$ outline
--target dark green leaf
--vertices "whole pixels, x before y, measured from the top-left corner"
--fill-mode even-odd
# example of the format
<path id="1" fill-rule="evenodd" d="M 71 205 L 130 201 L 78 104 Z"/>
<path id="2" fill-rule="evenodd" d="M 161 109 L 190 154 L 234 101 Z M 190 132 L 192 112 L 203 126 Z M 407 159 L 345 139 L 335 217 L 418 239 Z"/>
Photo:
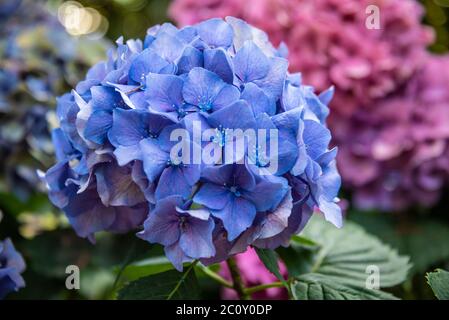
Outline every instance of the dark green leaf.
<path id="1" fill-rule="evenodd" d="M 282 247 L 275 249 L 286 266 L 290 277 L 295 277 L 303 274 L 308 272 L 312 268 L 313 262 L 315 255 L 316 250 L 311 249 L 300 246 L 295 246 L 292 244 L 288 248 Z"/>
<path id="2" fill-rule="evenodd" d="M 162 256 L 154 257 L 139 261 L 126 266 L 121 273 L 121 277 L 126 281 L 132 281 L 142 277 L 151 275 L 159 273 L 173 269 L 173 265 L 168 261 L 168 259 Z"/>
<path id="3" fill-rule="evenodd" d="M 123 300 L 166 300 L 171 299 L 178 300 L 185 299 L 190 300 L 199 298 L 199 288 L 195 274 L 192 268 L 189 267 L 185 272 L 179 272 L 175 270 L 171 270 L 141 278 L 131 282 L 118 292 L 118 299 Z"/>
<path id="4" fill-rule="evenodd" d="M 357 212 L 350 217 L 369 232 L 375 235 L 394 248 L 398 250 L 400 254 L 408 255 L 413 265 L 409 275 L 411 276 L 417 273 L 423 273 L 431 267 L 436 265 L 449 259 L 449 229 L 449 224 L 436 220 L 432 220 L 428 218 L 411 221 L 412 220 L 400 220 L 390 215 L 379 213 L 371 213 Z"/>
<path id="5" fill-rule="evenodd" d="M 278 258 L 276 252 L 272 250 L 266 249 L 255 248 L 256 252 L 258 255 L 260 259 L 268 270 L 273 274 L 282 282 L 286 285 L 287 285 L 285 280 L 280 271 L 278 263 Z"/>

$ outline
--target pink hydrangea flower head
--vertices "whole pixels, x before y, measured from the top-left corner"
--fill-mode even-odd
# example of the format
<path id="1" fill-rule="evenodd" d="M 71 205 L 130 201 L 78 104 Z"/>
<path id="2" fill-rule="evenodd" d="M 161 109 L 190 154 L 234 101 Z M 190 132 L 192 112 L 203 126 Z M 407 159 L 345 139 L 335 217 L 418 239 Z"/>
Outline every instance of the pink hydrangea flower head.
<path id="1" fill-rule="evenodd" d="M 336 143 L 340 145 L 340 170 L 347 183 L 354 191 L 355 204 L 362 208 L 376 208 L 401 210 L 417 204 L 429 207 L 439 200 L 442 190 L 449 181 L 449 56 L 429 56 L 425 65 L 407 84 L 404 88 L 393 95 L 379 100 L 372 105 L 372 109 L 360 109 L 336 129 Z"/>

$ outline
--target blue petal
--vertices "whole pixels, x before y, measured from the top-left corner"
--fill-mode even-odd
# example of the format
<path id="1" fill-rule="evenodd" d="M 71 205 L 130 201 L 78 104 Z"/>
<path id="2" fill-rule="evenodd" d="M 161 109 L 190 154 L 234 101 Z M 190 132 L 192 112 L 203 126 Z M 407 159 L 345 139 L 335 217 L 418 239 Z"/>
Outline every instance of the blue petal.
<path id="1" fill-rule="evenodd" d="M 341 228 L 343 225 L 343 219 L 341 211 L 341 209 L 335 202 L 326 200 L 324 197 L 320 197 L 319 202 L 319 210 L 323 213 L 326 220 L 333 224 L 338 228 Z"/>
<path id="2" fill-rule="evenodd" d="M 183 41 L 172 35 L 166 32 L 159 32 L 155 40 L 150 44 L 149 48 L 158 53 L 159 56 L 169 62 L 173 63 L 179 58 L 183 52 L 187 44 Z"/>
<path id="3" fill-rule="evenodd" d="M 116 158 L 117 162 L 120 166 L 123 166 L 134 160 L 142 160 L 142 154 L 139 143 L 135 145 L 127 146 L 118 146 L 113 152 Z"/>
<path id="4" fill-rule="evenodd" d="M 325 105 L 329 105 L 332 99 L 335 92 L 335 88 L 336 87 L 332 86 L 331 87 L 324 91 L 319 94 L 319 100 Z"/>
<path id="5" fill-rule="evenodd" d="M 179 244 L 182 249 L 186 255 L 195 259 L 202 258 L 207 258 L 212 257 L 215 253 L 215 248 L 213 244 L 212 235 L 215 225 L 212 219 L 206 221 L 198 219 L 191 217 L 189 217 L 187 221 L 180 237 Z"/>
<path id="6" fill-rule="evenodd" d="M 138 144 L 144 138 L 148 137 L 148 125 L 150 121 L 150 114 L 147 112 L 136 110 L 129 110 L 117 109 L 113 111 L 113 124 L 108 134 L 109 140 L 115 147 L 122 146 L 130 146 Z"/>
<path id="7" fill-rule="evenodd" d="M 295 138 L 289 131 L 279 130 L 278 133 L 279 141 L 280 141 L 278 149 L 278 170 L 275 174 L 280 175 L 284 174 L 292 169 L 296 162 L 296 160 L 300 158 L 299 150 Z"/>
<path id="8" fill-rule="evenodd" d="M 128 232 L 135 229 L 143 223 L 148 214 L 148 206 L 145 202 L 140 204 L 132 207 L 124 206 L 120 206 L 114 207 L 115 213 L 115 219 L 112 225 L 108 229 L 108 231 L 124 233 Z"/>
<path id="9" fill-rule="evenodd" d="M 332 161 L 328 166 L 323 169 L 323 174 L 320 179 L 320 184 L 323 191 L 324 196 L 327 200 L 332 201 L 337 197 L 339 190 L 341 186 L 341 177 L 337 169 L 336 162 Z"/>
<path id="10" fill-rule="evenodd" d="M 90 187 L 84 192 L 77 194 L 70 198 L 68 205 L 64 209 L 71 224 L 80 237 L 89 237 L 97 232 L 107 230 L 114 222 L 116 218 L 116 215 L 114 207 L 105 207 L 102 203 L 95 188 Z"/>
<path id="11" fill-rule="evenodd" d="M 111 113 L 108 111 L 104 111 L 100 110 L 98 111 L 94 111 L 90 116 L 86 124 L 85 129 L 83 133 L 85 138 L 93 142 L 101 145 L 106 141 L 108 132 L 112 126 L 113 122 Z"/>
<path id="12" fill-rule="evenodd" d="M 236 74 L 243 83 L 251 82 L 255 80 L 264 78 L 268 73 L 270 69 L 270 60 L 254 42 L 250 41 L 246 41 L 243 46 L 236 54 L 233 60 L 234 65 Z"/>
<path id="13" fill-rule="evenodd" d="M 273 99 L 278 100 L 282 93 L 287 72 L 288 68 L 288 60 L 281 58 L 274 57 L 276 58 L 272 58 L 271 65 L 270 69 L 268 73 L 264 78 L 252 81 L 267 93 L 266 94 Z"/>
<path id="14" fill-rule="evenodd" d="M 147 76 L 147 87 L 145 93 L 146 99 L 149 104 L 151 109 L 162 113 L 177 112 L 179 108 L 183 105 L 183 99 L 182 95 L 183 81 L 180 77 L 172 75 L 166 75 L 151 73 Z"/>
<path id="15" fill-rule="evenodd" d="M 129 73 L 129 77 L 133 80 L 138 83 L 145 84 L 145 77 L 150 73 L 160 73 L 164 70 L 169 70 L 168 68 L 171 64 L 156 53 L 151 49 L 145 49 L 134 59 L 130 67 Z M 169 71 L 165 73 L 170 73 Z"/>
<path id="16" fill-rule="evenodd" d="M 270 56 L 276 54 L 276 50 L 269 41 L 267 34 L 261 30 L 253 27 L 244 21 L 240 19 L 228 16 L 226 17 L 226 21 L 232 28 L 234 32 L 233 44 L 235 49 L 238 50 L 243 46 L 245 42 L 249 40 L 254 42 L 258 44 L 259 48 L 266 54 Z"/>
<path id="17" fill-rule="evenodd" d="M 272 237 L 280 233 L 288 227 L 288 221 L 293 209 L 293 201 L 292 196 L 290 191 L 288 191 L 284 198 L 277 208 L 273 211 L 267 214 L 265 219 L 261 230 L 259 236 L 260 239 L 264 239 Z"/>
<path id="18" fill-rule="evenodd" d="M 121 167 L 112 163 L 102 165 L 96 169 L 95 173 L 98 193 L 102 201 L 105 206 L 133 206 L 145 201 L 145 199 L 137 184 L 134 183 L 131 176 L 131 168 L 127 167 Z"/>
<path id="19" fill-rule="evenodd" d="M 221 77 L 224 81 L 230 84 L 233 84 L 234 77 L 234 73 L 232 64 L 231 60 L 229 56 L 221 47 L 217 49 L 209 49 L 204 51 L 204 68 L 215 73 Z"/>
<path id="20" fill-rule="evenodd" d="M 231 241 L 235 239 L 244 231 L 249 227 L 250 227 L 256 215 L 256 209 L 254 205 L 249 201 L 243 198 L 239 197 L 232 197 L 228 203 L 223 209 L 219 210 L 211 210 L 212 215 L 218 218 L 222 221 L 225 228 L 228 233 L 228 240 Z"/>
<path id="21" fill-rule="evenodd" d="M 145 139 L 140 142 L 140 147 L 141 147 L 144 169 L 145 172 L 148 178 L 151 182 L 155 182 L 159 177 L 162 172 L 167 165 L 167 161 L 169 160 L 170 156 L 166 151 L 161 150 L 157 142 L 156 142 L 151 139 Z"/>
<path id="22" fill-rule="evenodd" d="M 252 83 L 246 84 L 243 92 L 241 98 L 242 99 L 248 102 L 252 109 L 256 119 L 260 114 L 265 113 L 271 116 L 276 113 L 276 106 L 275 102 L 266 95 L 263 90 L 256 85 Z"/>
<path id="23" fill-rule="evenodd" d="M 246 101 L 240 100 L 234 103 L 211 114 L 207 119 L 209 124 L 213 127 L 217 128 L 221 127 L 227 129 L 240 129 L 244 130 L 250 128 L 255 128 L 256 124 L 254 116 L 251 108 Z"/>
<path id="24" fill-rule="evenodd" d="M 183 96 L 186 102 L 199 107 L 202 111 L 211 112 L 218 110 L 234 102 L 239 99 L 240 93 L 237 88 L 224 82 L 218 75 L 203 68 L 193 68 L 189 73 L 185 81 L 183 89 Z"/>
<path id="25" fill-rule="evenodd" d="M 326 119 L 329 114 L 329 109 L 326 105 L 322 103 L 318 97 L 315 94 L 312 87 L 304 87 L 303 89 L 305 93 L 305 98 L 308 109 L 312 111 L 316 116 L 323 125 Z"/>
<path id="26" fill-rule="evenodd" d="M 165 254 L 168 259 L 179 272 L 182 272 L 183 268 L 183 263 L 192 261 L 193 259 L 189 257 L 184 253 L 179 244 L 180 243 L 176 243 L 169 246 L 166 246 L 164 249 Z"/>
<path id="27" fill-rule="evenodd" d="M 67 138 L 64 132 L 61 128 L 57 128 L 52 131 L 52 140 L 53 142 L 56 155 L 58 161 L 63 161 L 69 159 L 71 155 L 75 152 L 76 152 Z"/>
<path id="28" fill-rule="evenodd" d="M 233 31 L 231 27 L 223 20 L 219 18 L 213 18 L 200 23 L 195 26 L 201 39 L 206 42 L 209 46 L 214 47 L 223 47 L 228 48 L 232 43 L 233 35 Z"/>
<path id="29" fill-rule="evenodd" d="M 336 147 L 335 147 L 328 151 L 327 151 L 324 153 L 318 158 L 315 160 L 323 167 L 328 166 L 336 157 L 338 152 L 338 148 Z"/>
<path id="30" fill-rule="evenodd" d="M 178 74 L 182 74 L 189 73 L 191 69 L 192 69 L 196 67 L 203 67 L 204 60 L 203 55 L 203 53 L 199 50 L 193 47 L 187 47 L 184 51 L 178 62 L 177 67 L 178 65 Z"/>
<path id="31" fill-rule="evenodd" d="M 326 151 L 331 139 L 331 135 L 329 130 L 321 124 L 315 121 L 311 120 L 304 120 L 304 130 L 302 138 L 305 145 L 307 149 L 307 154 L 314 160 L 320 156 Z"/>
<path id="32" fill-rule="evenodd" d="M 186 199 L 187 199 L 192 192 L 192 188 L 194 184 L 198 181 L 200 176 L 200 172 L 199 165 L 189 165 L 185 167 L 181 166 L 170 166 L 164 169 L 157 186 L 155 194 L 157 200 L 164 198 L 170 195 L 179 195 Z"/>
<path id="33" fill-rule="evenodd" d="M 101 110 L 106 111 L 111 111 L 116 108 L 126 107 L 119 93 L 115 91 L 115 89 L 111 87 L 95 86 L 91 88 L 92 99 L 90 101 L 93 111 L 97 111 Z"/>
<path id="34" fill-rule="evenodd" d="M 181 197 L 175 196 L 170 197 L 166 198 L 159 201 L 154 209 L 148 216 L 144 223 L 144 230 L 138 233 L 138 237 L 152 243 L 159 243 L 165 246 L 171 245 L 177 242 L 180 236 L 179 222 L 179 217 L 175 207 L 181 206 L 183 202 Z"/>
<path id="35" fill-rule="evenodd" d="M 302 230 L 312 215 L 313 211 L 309 208 L 305 206 L 299 205 L 294 205 L 293 209 L 289 217 L 288 222 L 288 227 L 278 234 L 272 237 L 260 239 L 257 240 L 253 243 L 256 247 L 268 249 L 276 249 L 281 245 L 285 247 L 289 246 L 291 235 L 296 234 Z"/>
<path id="36" fill-rule="evenodd" d="M 223 185 L 219 185 L 210 183 L 204 183 L 195 195 L 193 199 L 194 202 L 205 206 L 211 209 L 219 210 L 224 208 L 230 200 L 231 193 Z"/>
<path id="37" fill-rule="evenodd" d="M 243 191 L 243 197 L 251 201 L 256 207 L 257 211 L 261 212 L 274 210 L 280 203 L 284 198 L 289 189 L 287 180 L 281 177 L 269 176 L 265 179 L 261 179 L 255 187 L 255 188 L 249 191 Z"/>
<path id="38" fill-rule="evenodd" d="M 49 189 L 49 197 L 52 203 L 59 208 L 63 208 L 67 205 L 69 201 L 69 197 L 75 193 L 77 188 L 74 184 L 66 185 L 66 180 L 74 178 L 74 174 L 67 162 L 59 162 L 52 167 L 46 172 L 45 179 L 48 185 Z"/>

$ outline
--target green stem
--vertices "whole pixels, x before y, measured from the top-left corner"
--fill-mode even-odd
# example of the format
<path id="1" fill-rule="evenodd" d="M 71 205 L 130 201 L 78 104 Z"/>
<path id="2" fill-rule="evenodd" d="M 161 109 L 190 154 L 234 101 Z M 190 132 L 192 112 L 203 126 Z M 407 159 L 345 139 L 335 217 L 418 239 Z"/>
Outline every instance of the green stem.
<path id="1" fill-rule="evenodd" d="M 182 283 L 184 282 L 188 275 L 198 262 L 198 260 L 194 260 L 190 265 L 181 278 L 173 290 L 171 291 L 166 300 L 171 300 L 174 295 L 178 290 Z"/>
<path id="2" fill-rule="evenodd" d="M 247 288 L 245 289 L 246 293 L 250 295 L 256 292 L 271 288 L 284 287 L 284 284 L 281 282 L 274 282 L 272 283 L 259 285 Z"/>
<path id="3" fill-rule="evenodd" d="M 233 284 L 222 277 L 213 271 L 208 268 L 204 266 L 200 265 L 201 270 L 209 277 L 217 282 L 223 286 L 227 288 L 233 288 Z"/>
<path id="4" fill-rule="evenodd" d="M 232 257 L 231 257 L 226 260 L 231 276 L 233 280 L 233 288 L 237 293 L 240 299 L 243 300 L 250 300 L 250 295 L 247 293 L 243 283 L 242 280 L 239 269 L 234 258 Z"/>

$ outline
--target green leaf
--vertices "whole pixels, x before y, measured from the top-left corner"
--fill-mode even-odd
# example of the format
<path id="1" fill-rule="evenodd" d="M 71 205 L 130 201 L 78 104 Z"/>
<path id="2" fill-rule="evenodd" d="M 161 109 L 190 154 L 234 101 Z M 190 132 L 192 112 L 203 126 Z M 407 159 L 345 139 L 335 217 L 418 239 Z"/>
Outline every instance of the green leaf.
<path id="1" fill-rule="evenodd" d="M 129 281 L 133 281 L 139 278 L 166 271 L 173 269 L 173 266 L 164 255 L 163 246 L 151 244 L 148 250 L 143 253 L 141 249 L 136 247 L 134 242 L 133 246 L 128 253 L 128 256 L 121 265 L 114 268 L 114 272 L 116 273 L 115 288 L 119 288 Z"/>
<path id="2" fill-rule="evenodd" d="M 301 246 L 297 246 L 292 243 L 288 248 L 282 247 L 276 249 L 277 252 L 286 266 L 290 277 L 295 277 L 307 273 L 311 270 L 316 252 L 316 249 L 308 248 Z"/>
<path id="3" fill-rule="evenodd" d="M 441 269 L 436 269 L 435 272 L 427 273 L 426 277 L 428 283 L 432 289 L 436 297 L 440 300 L 449 300 L 449 272 Z"/>
<path id="4" fill-rule="evenodd" d="M 432 267 L 448 260 L 449 254 L 449 225 L 439 220 L 426 218 L 413 221 L 407 220 L 400 220 L 390 215 L 379 213 L 372 213 L 358 212 L 350 217 L 367 230 L 398 250 L 400 254 L 409 255 L 413 266 L 409 274 L 411 276 L 418 273 L 422 274 Z"/>
<path id="5" fill-rule="evenodd" d="M 173 265 L 169 262 L 167 258 L 162 256 L 154 257 L 135 262 L 125 267 L 120 274 L 124 281 L 133 281 L 139 278 L 167 271 L 173 269 Z"/>
<path id="6" fill-rule="evenodd" d="M 369 235 L 360 226 L 348 221 L 342 229 L 338 229 L 318 216 L 314 216 L 300 235 L 307 238 L 320 245 L 308 249 L 292 241 L 290 250 L 282 250 L 278 251 L 286 263 L 290 275 L 295 275 L 291 285 L 293 297 L 299 299 L 394 299 L 395 297 L 390 294 L 380 290 L 380 288 L 386 288 L 399 284 L 405 280 L 410 267 L 407 257 L 401 257 L 396 252 L 373 236 Z M 378 282 L 371 282 L 377 271 L 379 275 Z M 371 289 L 377 284 L 379 285 L 379 289 Z"/>
<path id="7" fill-rule="evenodd" d="M 282 282 L 287 286 L 287 284 L 284 278 L 280 272 L 279 266 L 278 263 L 278 258 L 276 252 L 272 250 L 266 249 L 255 248 L 257 254 L 258 254 L 259 258 L 263 263 L 268 270 L 273 274 Z"/>
<path id="8" fill-rule="evenodd" d="M 312 240 L 302 236 L 296 235 L 295 235 L 291 237 L 291 241 L 298 245 L 311 248 L 318 247 L 319 247 L 319 244 Z"/>
<path id="9" fill-rule="evenodd" d="M 190 300 L 195 299 L 199 299 L 199 287 L 193 268 L 193 264 L 184 272 L 179 272 L 175 270 L 171 270 L 141 278 L 131 282 L 118 292 L 118 300 L 178 300 L 185 299 Z"/>

